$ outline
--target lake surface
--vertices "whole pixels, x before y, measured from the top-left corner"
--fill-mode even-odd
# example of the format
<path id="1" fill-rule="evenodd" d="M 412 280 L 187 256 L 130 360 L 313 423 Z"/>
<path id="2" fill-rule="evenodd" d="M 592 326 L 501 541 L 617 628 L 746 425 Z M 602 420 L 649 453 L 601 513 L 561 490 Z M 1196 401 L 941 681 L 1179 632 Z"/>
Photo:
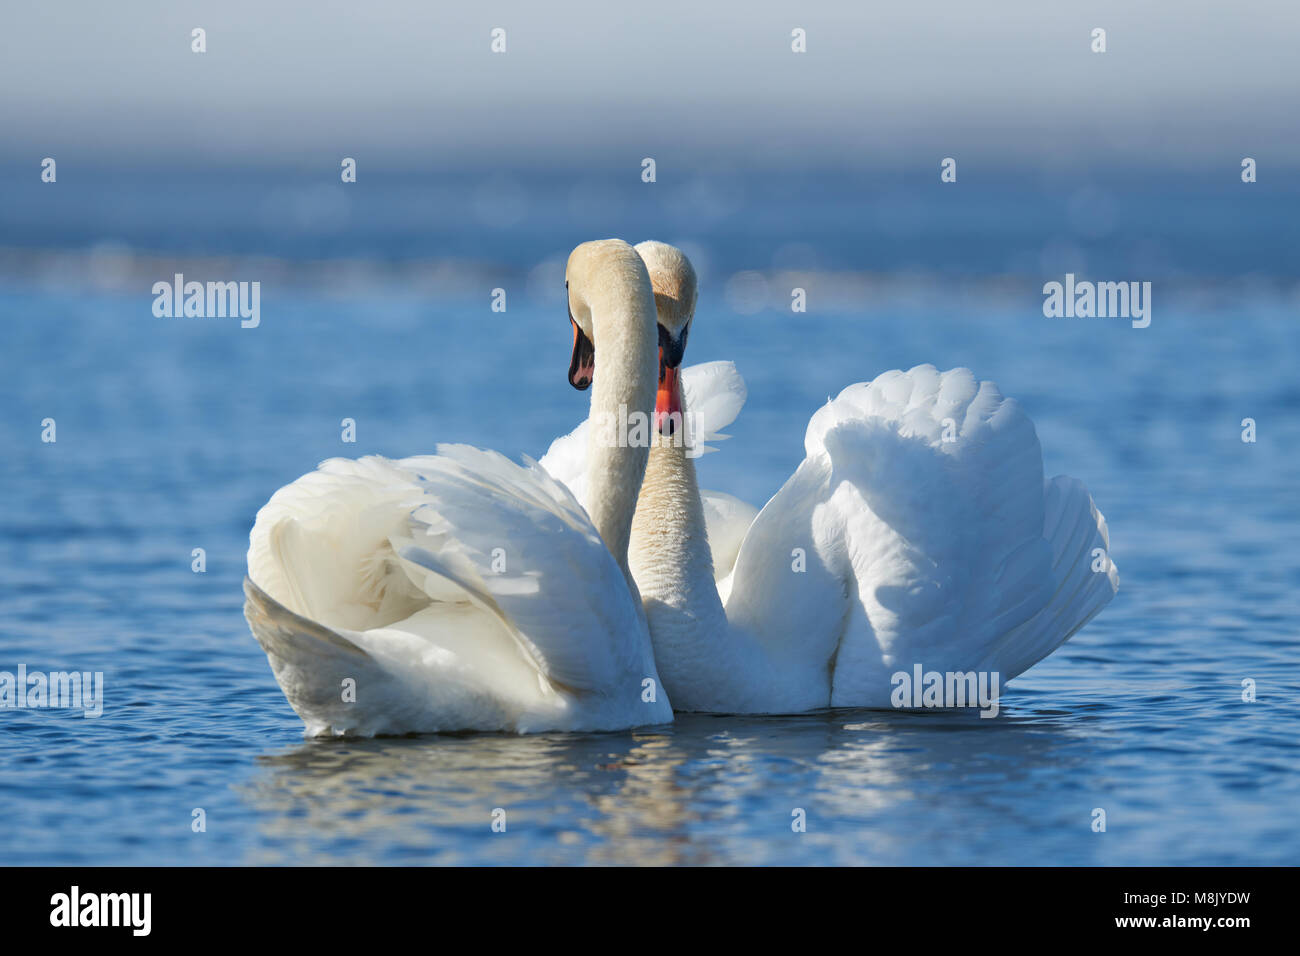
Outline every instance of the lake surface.
<path id="1" fill-rule="evenodd" d="M 1048 472 L 1082 476 L 1109 520 L 1122 591 L 1075 639 L 1006 688 L 1001 715 L 843 711 L 784 718 L 682 717 L 674 726 L 600 735 L 436 736 L 360 741 L 306 741 L 241 615 L 245 547 L 254 512 L 275 489 L 333 455 L 421 453 L 450 440 L 536 456 L 584 415 L 586 398 L 565 385 L 570 331 L 563 309 L 519 299 L 502 315 L 487 311 L 487 298 L 438 302 L 401 294 L 343 297 L 264 289 L 261 327 L 243 331 L 234 320 L 154 319 L 146 292 L 54 291 L 13 281 L 0 289 L 0 440 L 0 590 L 4 591 L 0 669 L 103 671 L 106 703 L 98 720 L 60 711 L 0 710 L 0 864 L 523 863 L 1203 864 L 1300 862 L 1297 631 L 1300 585 L 1300 391 L 1294 301 L 1273 297 L 1157 298 L 1151 328 L 1134 330 L 1124 320 L 1043 318 L 1038 291 L 977 298 L 952 285 L 831 314 L 734 313 L 715 282 L 703 295 L 687 363 L 732 357 L 750 384 L 750 402 L 719 452 L 702 460 L 702 484 L 764 501 L 799 461 L 807 416 L 844 385 L 919 362 L 969 366 L 1023 402 L 1038 428 Z M 357 420 L 357 444 L 342 444 L 340 421 Z M 57 443 L 40 442 L 42 419 L 57 420 Z M 206 573 L 191 572 L 192 549 L 206 549 Z M 1092 832 L 1093 808 L 1106 809 L 1107 832 Z M 1257 442 L 1240 440 L 1245 417 L 1257 421 Z M 506 833 L 490 830 L 494 808 L 506 810 Z M 1242 702 L 1242 679 L 1255 680 L 1258 701 Z M 807 832 L 791 832 L 794 809 L 807 813 Z M 191 832 L 194 808 L 206 814 L 206 832 Z"/>

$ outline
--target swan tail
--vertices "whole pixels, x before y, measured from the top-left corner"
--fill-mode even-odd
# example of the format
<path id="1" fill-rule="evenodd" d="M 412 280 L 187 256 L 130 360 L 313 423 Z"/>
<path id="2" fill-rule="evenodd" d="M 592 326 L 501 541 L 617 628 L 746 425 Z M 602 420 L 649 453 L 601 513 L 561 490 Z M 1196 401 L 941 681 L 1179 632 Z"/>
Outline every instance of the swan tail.
<path id="1" fill-rule="evenodd" d="M 371 735 L 388 731 L 384 726 L 369 726 L 367 715 L 347 699 L 349 686 L 366 685 L 368 693 L 376 691 L 377 686 L 392 683 L 392 678 L 372 656 L 346 636 L 296 613 L 274 599 L 248 576 L 244 578 L 245 605 L 244 613 L 253 634 L 267 655 L 275 677 L 291 706 L 304 722 L 307 736 L 318 736 L 331 733 Z"/>

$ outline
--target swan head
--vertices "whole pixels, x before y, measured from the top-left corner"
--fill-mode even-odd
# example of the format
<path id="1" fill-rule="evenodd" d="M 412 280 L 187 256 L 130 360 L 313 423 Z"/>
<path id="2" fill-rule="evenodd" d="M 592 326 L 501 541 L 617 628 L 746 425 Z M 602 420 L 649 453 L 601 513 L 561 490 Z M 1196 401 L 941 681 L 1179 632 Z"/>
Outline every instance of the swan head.
<path id="1" fill-rule="evenodd" d="M 680 368 L 696 306 L 698 291 L 696 274 L 688 258 L 679 248 L 657 241 L 644 241 L 634 248 L 644 261 L 651 280 L 657 310 L 660 359 L 655 423 L 660 434 L 671 437 L 681 425 L 682 417 L 680 381 Z"/>
<path id="2" fill-rule="evenodd" d="M 617 239 L 583 242 L 572 251 L 566 266 L 565 281 L 570 320 L 573 333 L 573 348 L 568 378 L 574 388 L 584 390 L 591 386 L 595 375 L 595 353 L 597 342 L 596 321 L 593 317 L 593 302 L 606 309 L 611 308 L 625 290 L 648 285 L 644 262 L 627 242 Z"/>

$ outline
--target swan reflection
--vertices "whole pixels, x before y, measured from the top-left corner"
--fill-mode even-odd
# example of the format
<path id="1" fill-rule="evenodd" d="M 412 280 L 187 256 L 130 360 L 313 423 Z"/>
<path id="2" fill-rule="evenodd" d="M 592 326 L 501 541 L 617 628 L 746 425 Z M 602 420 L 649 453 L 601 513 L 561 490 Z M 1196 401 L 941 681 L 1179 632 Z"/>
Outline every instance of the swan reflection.
<path id="1" fill-rule="evenodd" d="M 1069 718 L 1017 712 L 989 722 L 973 714 L 836 711 L 790 717 L 744 718 L 681 714 L 674 725 L 623 734 L 449 735 L 358 740 L 313 740 L 259 759 L 258 773 L 236 789 L 260 819 L 260 837 L 248 863 L 552 864 L 887 863 L 943 862 L 933 854 L 948 835 L 968 849 L 1000 832 L 1002 808 L 992 804 L 951 806 L 964 781 L 997 782 L 983 796 L 1030 787 L 1041 767 L 1056 772 L 1087 760 L 1087 751 Z M 796 807 L 806 813 L 807 832 L 796 833 L 790 827 Z M 1059 816 L 1041 822 L 1046 834 L 1061 830 Z M 504 810 L 504 832 L 493 832 L 495 810 Z M 988 819 L 987 834 L 971 830 L 971 820 Z M 912 847 L 928 847 L 928 858 L 918 858 Z"/>

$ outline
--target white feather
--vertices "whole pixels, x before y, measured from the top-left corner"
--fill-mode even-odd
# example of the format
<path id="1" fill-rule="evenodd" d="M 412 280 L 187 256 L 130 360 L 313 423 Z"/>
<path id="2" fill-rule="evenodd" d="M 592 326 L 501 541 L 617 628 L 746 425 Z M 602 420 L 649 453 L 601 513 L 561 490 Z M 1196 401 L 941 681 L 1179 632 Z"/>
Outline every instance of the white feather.
<path id="1" fill-rule="evenodd" d="M 331 461 L 277 492 L 259 512 L 250 539 L 246 615 L 289 701 L 311 734 L 372 734 L 454 730 L 600 730 L 671 721 L 667 697 L 642 701 L 643 680 L 657 680 L 641 610 L 615 561 L 570 491 L 534 464 L 517 465 L 497 454 L 462 446 L 439 446 L 438 454 L 395 461 L 377 457 Z"/>

